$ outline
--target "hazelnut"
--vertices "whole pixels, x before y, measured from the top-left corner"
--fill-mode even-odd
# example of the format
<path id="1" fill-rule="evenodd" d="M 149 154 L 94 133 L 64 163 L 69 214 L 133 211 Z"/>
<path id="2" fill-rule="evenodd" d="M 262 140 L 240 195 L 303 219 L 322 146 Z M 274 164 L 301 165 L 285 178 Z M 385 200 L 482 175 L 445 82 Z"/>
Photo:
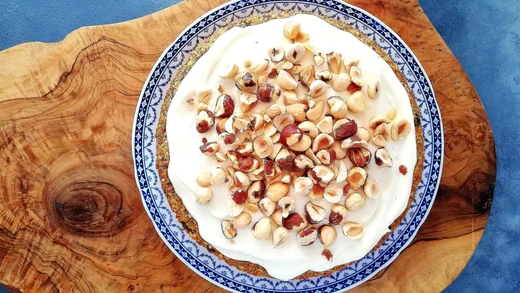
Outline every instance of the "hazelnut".
<path id="1" fill-rule="evenodd" d="M 254 139 L 253 144 L 253 148 L 257 156 L 263 159 L 267 157 L 272 153 L 273 149 L 273 144 L 272 140 L 269 136 L 263 135 L 259 135 Z"/>
<path id="2" fill-rule="evenodd" d="M 369 163 L 371 159 L 371 152 L 367 149 L 363 147 L 361 148 L 352 148 L 348 149 L 347 154 L 348 157 L 351 162 L 356 166 L 361 168 L 366 167 Z"/>
<path id="3" fill-rule="evenodd" d="M 239 74 L 235 77 L 235 84 L 237 88 L 243 91 L 248 92 L 252 92 L 256 89 L 257 84 L 254 77 L 251 73 L 247 72 Z"/>
<path id="4" fill-rule="evenodd" d="M 338 52 L 334 52 L 334 51 L 327 54 L 328 63 L 330 71 L 335 74 L 338 74 L 340 71 L 342 61 L 342 57 L 340 53 Z"/>
<path id="5" fill-rule="evenodd" d="M 356 56 L 351 55 L 349 56 L 345 56 L 343 59 L 344 64 L 347 72 L 350 72 L 352 66 L 357 66 L 359 62 L 359 58 Z"/>
<path id="6" fill-rule="evenodd" d="M 265 59 L 262 59 L 258 60 L 252 61 L 248 68 L 247 67 L 248 71 L 249 71 L 254 74 L 260 74 L 266 71 L 269 65 L 269 60 Z"/>
<path id="7" fill-rule="evenodd" d="M 347 99 L 346 103 L 347 105 L 349 110 L 354 113 L 361 113 L 365 111 L 366 109 L 366 99 L 364 93 L 361 91 L 357 91 L 350 95 Z"/>
<path id="8" fill-rule="evenodd" d="M 330 148 L 326 148 L 328 149 L 323 149 L 317 152 L 316 155 L 320 162 L 325 165 L 329 165 L 333 163 L 336 159 L 336 155 L 334 150 Z"/>
<path id="9" fill-rule="evenodd" d="M 201 173 L 196 179 L 197 183 L 202 187 L 207 187 L 211 185 L 211 173 Z"/>
<path id="10" fill-rule="evenodd" d="M 313 65 L 309 65 L 301 70 L 299 73 L 299 81 L 302 85 L 307 86 L 309 86 L 315 79 L 315 69 Z"/>
<path id="11" fill-rule="evenodd" d="M 312 160 L 315 165 L 317 165 L 321 164 L 321 162 L 316 156 L 312 150 L 313 149 L 309 149 L 305 151 L 305 155 Z"/>
<path id="12" fill-rule="evenodd" d="M 227 131 L 225 129 L 225 124 L 228 119 L 229 118 L 222 118 L 224 119 L 220 119 L 217 123 L 216 128 L 217 133 L 220 134 Z"/>
<path id="13" fill-rule="evenodd" d="M 195 197 L 195 201 L 201 204 L 208 204 L 209 202 L 212 198 L 213 194 L 211 189 L 204 187 L 202 187 L 196 192 Z"/>
<path id="14" fill-rule="evenodd" d="M 227 159 L 227 157 L 225 153 L 221 152 L 217 152 L 216 154 L 215 152 L 215 157 L 218 163 L 219 162 L 225 162 Z"/>
<path id="15" fill-rule="evenodd" d="M 365 182 L 367 177 L 367 173 L 366 172 L 363 168 L 359 167 L 354 167 L 348 171 L 347 177 L 347 181 L 352 189 L 356 190 L 362 186 L 363 186 Z"/>
<path id="16" fill-rule="evenodd" d="M 237 130 L 240 132 L 244 132 L 249 129 L 249 125 L 250 121 L 248 116 L 245 114 L 237 114 L 239 115 L 234 115 L 231 117 L 233 129 Z M 229 133 L 233 133 L 235 132 L 231 132 Z"/>
<path id="17" fill-rule="evenodd" d="M 250 181 L 249 176 L 245 173 L 241 171 L 236 171 L 233 177 L 235 185 L 240 188 L 244 187 L 245 188 L 249 186 L 250 185 Z M 245 191 L 244 194 L 246 194 Z"/>
<path id="18" fill-rule="evenodd" d="M 335 119 L 339 119 L 346 118 L 347 112 L 348 114 L 348 109 L 347 105 L 341 97 L 337 96 L 331 96 L 327 101 L 330 108 L 330 113 Z"/>
<path id="19" fill-rule="evenodd" d="M 268 82 L 262 82 L 264 83 L 260 83 L 257 89 L 256 96 L 260 101 L 265 102 L 271 102 L 275 96 L 276 97 L 278 93 L 275 86 L 272 84 Z M 248 112 L 246 111 L 245 111 L 243 112 Z"/>
<path id="20" fill-rule="evenodd" d="M 282 211 L 280 209 L 276 209 L 270 217 L 272 222 L 279 226 L 282 226 L 282 222 L 284 218 L 282 216 Z"/>
<path id="21" fill-rule="evenodd" d="M 312 108 L 311 106 L 306 113 L 307 118 L 312 121 L 316 121 L 322 117 L 324 111 L 325 105 L 324 101 L 317 101 Z"/>
<path id="22" fill-rule="evenodd" d="M 377 146 L 383 148 L 381 147 L 385 147 L 387 144 L 387 140 L 384 136 L 379 134 L 380 135 L 375 135 L 372 139 L 372 143 Z"/>
<path id="23" fill-rule="evenodd" d="M 308 223 L 305 218 L 301 217 L 299 214 L 295 213 L 291 213 L 285 218 L 283 218 L 282 222 L 282 226 L 289 230 L 290 231 L 299 231 L 307 227 Z"/>
<path id="24" fill-rule="evenodd" d="M 231 240 L 231 239 L 235 238 L 237 234 L 237 230 L 236 228 L 230 220 L 224 220 L 221 224 L 221 229 L 223 234 L 226 238 Z"/>
<path id="25" fill-rule="evenodd" d="M 292 44 L 287 47 L 285 56 L 287 60 L 288 61 L 292 63 L 297 63 L 304 57 L 306 48 L 300 43 L 295 43 L 293 44 Z"/>
<path id="26" fill-rule="evenodd" d="M 388 118 L 380 116 L 374 116 L 369 122 L 369 126 L 371 129 L 375 129 L 380 125 L 384 123 L 389 123 L 391 122 Z"/>
<path id="27" fill-rule="evenodd" d="M 280 133 L 279 132 L 275 133 L 275 134 L 271 136 L 272 142 L 275 143 L 279 142 L 280 137 Z"/>
<path id="28" fill-rule="evenodd" d="M 199 103 L 196 108 L 195 111 L 196 109 L 196 113 L 198 113 L 202 111 L 207 110 L 208 106 L 206 103 Z"/>
<path id="29" fill-rule="evenodd" d="M 255 238 L 260 240 L 264 240 L 268 238 L 271 234 L 271 226 L 270 219 L 266 217 L 267 218 L 263 218 L 256 223 L 252 228 L 252 233 Z"/>
<path id="30" fill-rule="evenodd" d="M 341 183 L 345 181 L 347 176 L 347 168 L 345 164 L 341 159 L 340 161 L 338 171 L 336 177 L 336 181 L 337 183 Z"/>
<path id="31" fill-rule="evenodd" d="M 256 204 L 251 203 L 247 203 L 245 204 L 244 205 L 244 209 L 254 214 L 255 213 L 259 211 L 258 205 Z"/>
<path id="32" fill-rule="evenodd" d="M 315 99 L 312 97 L 306 94 L 303 94 L 300 98 L 299 100 L 301 104 L 303 104 L 310 108 L 311 107 L 313 107 L 316 103 Z"/>
<path id="33" fill-rule="evenodd" d="M 326 214 L 327 213 L 325 209 L 319 206 L 314 204 L 310 201 L 305 205 L 305 209 L 306 217 L 307 221 L 312 224 L 316 224 L 320 222 L 325 218 Z"/>
<path id="34" fill-rule="evenodd" d="M 264 216 L 268 217 L 272 215 L 276 208 L 276 202 L 273 201 L 266 197 L 264 197 L 258 202 L 258 206 L 260 210 Z"/>
<path id="35" fill-rule="evenodd" d="M 245 203 L 247 199 L 247 195 L 248 196 L 246 191 L 240 188 L 239 188 L 232 191 L 231 196 L 234 202 L 237 204 L 241 205 Z M 240 173 L 236 171 L 235 176 L 236 174 L 236 173 Z"/>
<path id="36" fill-rule="evenodd" d="M 371 136 L 370 132 L 366 129 L 362 127 L 360 127 L 355 135 L 359 138 L 365 141 L 365 142 L 369 142 L 371 138 Z"/>
<path id="37" fill-rule="evenodd" d="M 305 122 L 301 122 L 298 126 L 299 129 L 303 131 L 303 134 L 305 134 L 312 138 L 315 138 L 319 133 L 319 132 L 315 124 L 309 121 L 303 121 Z"/>
<path id="38" fill-rule="evenodd" d="M 356 192 L 354 192 L 347 195 L 345 201 L 345 207 L 350 211 L 354 211 L 359 209 L 365 206 L 366 200 L 362 195 Z"/>
<path id="39" fill-rule="evenodd" d="M 334 139 L 329 135 L 324 133 L 320 133 L 314 140 L 312 146 L 312 150 L 315 154 L 316 153 L 320 150 L 325 149 L 331 147 L 334 142 Z"/>
<path id="40" fill-rule="evenodd" d="M 333 171 L 334 175 L 333 180 L 337 178 L 339 172 L 338 168 L 335 165 L 331 164 L 328 167 Z"/>
<path id="41" fill-rule="evenodd" d="M 270 58 L 271 61 L 274 62 L 278 62 L 282 61 L 285 55 L 285 52 L 282 46 L 277 46 L 273 48 L 272 48 L 268 51 Z"/>
<path id="42" fill-rule="evenodd" d="M 272 119 L 273 119 L 277 116 L 282 114 L 282 110 L 280 106 L 277 104 L 273 104 L 265 110 L 265 114 L 266 114 Z"/>
<path id="43" fill-rule="evenodd" d="M 382 123 L 376 127 L 374 131 L 374 136 L 381 135 L 386 139 L 384 140 L 389 140 L 390 138 L 390 125 L 386 123 Z"/>
<path id="44" fill-rule="evenodd" d="M 336 155 L 336 159 L 339 160 L 340 160 L 344 159 L 347 155 L 347 153 L 345 149 L 341 148 L 341 142 L 339 141 L 335 141 L 332 145 L 332 149 L 333 149 Z"/>
<path id="45" fill-rule="evenodd" d="M 279 180 L 282 182 L 288 184 L 290 184 L 292 179 L 291 180 L 291 175 L 287 174 L 281 176 L 283 177 Z"/>
<path id="46" fill-rule="evenodd" d="M 266 123 L 263 128 L 262 130 L 263 134 L 270 137 L 276 134 L 277 130 L 275 126 L 271 123 Z"/>
<path id="47" fill-rule="evenodd" d="M 313 168 L 311 173 L 314 178 L 317 182 L 329 183 L 334 177 L 334 172 L 329 168 L 323 165 L 318 165 Z"/>
<path id="48" fill-rule="evenodd" d="M 237 116 L 233 114 L 233 115 L 228 118 L 223 118 L 224 122 L 224 127 L 223 131 L 230 133 L 235 133 L 236 130 L 233 125 L 234 123 L 234 118 Z"/>
<path id="49" fill-rule="evenodd" d="M 380 81 L 378 80 L 373 80 L 368 84 L 368 88 L 367 92 L 369 97 L 371 98 L 375 98 L 379 92 L 380 90 Z"/>
<path id="50" fill-rule="evenodd" d="M 282 212 L 282 217 L 285 218 L 289 215 L 289 212 L 293 210 L 295 207 L 295 201 L 292 197 L 286 196 L 284 197 L 283 197 L 278 201 L 278 205 L 280 208 Z"/>
<path id="51" fill-rule="evenodd" d="M 364 188 L 364 192 L 367 197 L 371 199 L 377 199 L 380 195 L 380 191 L 379 187 L 377 183 L 374 179 L 370 178 L 368 178 L 363 188 Z"/>
<path id="52" fill-rule="evenodd" d="M 308 95 L 312 97 L 312 98 L 316 98 L 320 96 L 326 92 L 328 87 L 328 85 L 324 82 L 320 80 L 314 80 L 309 86 L 309 88 Z"/>
<path id="53" fill-rule="evenodd" d="M 309 149 L 312 143 L 312 139 L 307 135 L 302 135 L 302 137 L 300 141 L 290 146 L 290 149 L 296 152 L 303 152 Z"/>
<path id="54" fill-rule="evenodd" d="M 275 248 L 279 245 L 285 241 L 288 234 L 288 230 L 283 227 L 279 227 L 275 229 L 272 236 L 273 237 L 272 239 L 273 247 Z"/>
<path id="55" fill-rule="evenodd" d="M 220 68 L 219 72 L 219 76 L 222 78 L 234 78 L 238 72 L 239 69 L 237 65 L 233 62 L 225 62 Z"/>
<path id="56" fill-rule="evenodd" d="M 336 92 L 339 92 L 346 91 L 351 82 L 349 75 L 345 73 L 340 73 L 332 79 L 331 86 Z"/>
<path id="57" fill-rule="evenodd" d="M 282 89 L 287 90 L 295 90 L 298 85 L 298 83 L 291 74 L 284 70 L 281 70 L 279 73 L 277 78 L 278 84 Z"/>
<path id="58" fill-rule="evenodd" d="M 254 148 L 252 143 L 248 141 L 244 142 L 237 146 L 236 152 L 242 155 L 245 155 L 253 153 Z"/>
<path id="59" fill-rule="evenodd" d="M 225 118 L 230 116 L 234 111 L 234 101 L 229 95 L 223 94 L 217 98 L 214 110 L 214 114 L 216 118 Z"/>
<path id="60" fill-rule="evenodd" d="M 319 200 L 323 198 L 324 192 L 324 188 L 320 186 L 317 184 L 316 183 L 308 194 L 311 199 L 314 200 Z"/>
<path id="61" fill-rule="evenodd" d="M 361 85 L 362 87 L 365 83 L 361 74 L 361 70 L 356 66 L 351 66 L 350 71 L 350 77 L 353 83 L 361 87 Z"/>
<path id="62" fill-rule="evenodd" d="M 391 167 L 393 166 L 393 162 L 389 152 L 384 148 L 380 148 L 376 150 L 374 155 L 375 157 L 375 161 L 376 165 L 383 167 Z"/>
<path id="63" fill-rule="evenodd" d="M 289 192 L 289 186 L 286 184 L 282 182 L 276 182 L 269 185 L 266 193 L 268 198 L 272 201 L 276 203 L 283 197 L 286 196 Z"/>
<path id="64" fill-rule="evenodd" d="M 294 21 L 290 21 L 284 24 L 283 32 L 285 37 L 291 40 L 297 37 L 297 36 L 300 31 L 301 25 L 299 22 Z"/>
<path id="65" fill-rule="evenodd" d="M 223 144 L 227 146 L 229 148 L 233 148 L 238 147 L 239 144 L 240 146 L 240 141 L 235 134 L 224 132 L 223 132 L 219 134 L 219 138 Z"/>
<path id="66" fill-rule="evenodd" d="M 364 140 L 360 138 L 356 135 L 355 135 L 346 139 L 341 142 L 341 148 L 348 150 L 348 149 L 363 148 L 367 147 L 368 145 L 368 143 Z"/>
<path id="67" fill-rule="evenodd" d="M 319 66 L 323 64 L 324 64 L 325 60 L 325 59 L 322 53 L 319 52 L 317 53 L 313 56 L 314 61 L 317 66 Z"/>
<path id="68" fill-rule="evenodd" d="M 356 121 L 352 119 L 343 118 L 345 119 L 340 119 L 335 122 L 333 126 L 332 131 L 334 138 L 338 140 L 342 140 L 348 138 L 352 136 L 357 133 L 358 127 Z"/>
<path id="69" fill-rule="evenodd" d="M 394 108 L 392 108 L 387 111 L 386 117 L 391 120 L 395 119 L 395 118 L 397 115 L 397 110 Z"/>
<path id="70" fill-rule="evenodd" d="M 242 212 L 241 214 L 234 218 L 232 222 L 235 227 L 239 229 L 245 228 L 246 227 L 250 224 L 252 220 L 251 215 L 246 212 Z"/>
<path id="71" fill-rule="evenodd" d="M 362 224 L 354 222 L 348 222 L 344 224 L 343 229 L 343 234 L 347 237 L 353 240 L 355 240 L 361 238 L 363 234 L 364 230 L 364 228 Z"/>
<path id="72" fill-rule="evenodd" d="M 332 225 L 338 225 L 345 219 L 346 219 L 347 214 L 347 210 L 344 206 L 337 204 L 336 204 L 332 206 L 331 211 L 329 218 L 329 223 Z"/>
<path id="73" fill-rule="evenodd" d="M 285 91 L 281 94 L 284 102 L 284 106 L 285 104 L 286 106 L 294 104 L 299 103 L 299 100 L 295 92 L 293 91 Z"/>
<path id="74" fill-rule="evenodd" d="M 272 160 L 274 160 L 283 146 L 281 143 L 277 142 L 278 143 L 274 143 L 273 148 L 273 150 L 270 156 L 268 157 Z"/>
<path id="75" fill-rule="evenodd" d="M 258 102 L 258 100 L 257 95 L 241 93 L 239 100 L 240 101 L 240 105 L 242 112 L 246 113 L 250 111 L 251 109 L 255 107 Z"/>
<path id="76" fill-rule="evenodd" d="M 266 191 L 266 186 L 264 181 L 263 180 L 259 180 L 254 182 L 249 186 L 247 194 L 247 198 L 248 202 L 253 203 L 257 203 L 263 198 L 264 198 Z"/>
<path id="77" fill-rule="evenodd" d="M 393 123 L 392 122 L 391 135 L 393 140 L 397 140 L 400 139 L 405 136 L 410 132 L 411 128 L 411 124 L 405 119 L 402 119 L 398 121 Z"/>
<path id="78" fill-rule="evenodd" d="M 311 179 L 307 177 L 297 177 L 294 183 L 294 192 L 296 196 L 303 196 L 309 193 L 313 187 L 313 183 Z"/>
<path id="79" fill-rule="evenodd" d="M 309 227 L 300 231 L 297 235 L 297 240 L 300 245 L 304 246 L 308 246 L 314 243 L 314 242 L 317 238 L 318 233 L 316 228 L 314 227 Z"/>
<path id="80" fill-rule="evenodd" d="M 211 156 L 215 154 L 215 153 L 219 151 L 219 146 L 216 142 L 212 141 L 214 142 L 207 142 L 200 146 L 199 148 L 201 152 L 207 156 Z"/>
<path id="81" fill-rule="evenodd" d="M 338 203 L 341 199 L 343 195 L 343 189 L 337 186 L 330 185 L 326 187 L 325 188 L 324 193 L 324 197 L 328 202 L 333 203 Z"/>
<path id="82" fill-rule="evenodd" d="M 293 40 L 295 42 L 301 42 L 299 43 L 307 41 L 309 39 L 309 35 L 308 34 L 301 31 L 300 31 L 297 35 Z"/>
<path id="83" fill-rule="evenodd" d="M 403 165 L 400 165 L 399 167 L 399 171 L 402 175 L 406 175 L 408 171 L 407 167 Z"/>
<path id="84" fill-rule="evenodd" d="M 278 153 L 275 159 L 275 161 L 281 169 L 286 170 L 292 172 L 298 171 L 297 167 L 295 165 L 295 158 L 294 154 L 289 151 L 289 150 L 282 148 Z"/>
<path id="85" fill-rule="evenodd" d="M 294 121 L 298 122 L 302 122 L 305 121 L 306 117 L 306 112 L 308 108 L 305 104 L 294 104 L 286 106 L 286 111 L 294 116 Z"/>
<path id="86" fill-rule="evenodd" d="M 278 73 L 279 72 L 282 70 L 292 70 L 292 69 L 294 66 L 294 64 L 288 61 L 284 60 L 285 61 L 281 61 L 274 65 L 274 69 L 276 69 Z"/>
<path id="87" fill-rule="evenodd" d="M 230 195 L 227 200 L 226 203 L 227 208 L 226 209 L 227 214 L 232 217 L 235 217 L 242 213 L 244 206 L 235 202 L 233 195 Z"/>
<path id="88" fill-rule="evenodd" d="M 337 234 L 335 228 L 329 225 L 322 225 L 318 230 L 318 234 L 320 241 L 324 246 L 326 248 L 330 247 L 335 241 L 337 237 Z"/>
<path id="89" fill-rule="evenodd" d="M 309 169 L 314 167 L 314 163 L 310 158 L 305 155 L 301 154 L 300 154 L 295 157 L 295 165 L 298 169 L 303 170 Z"/>
<path id="90" fill-rule="evenodd" d="M 316 79 L 324 81 L 324 82 L 328 82 L 332 80 L 333 78 L 333 77 L 332 73 L 328 70 L 325 70 L 318 73 L 316 73 Z"/>
<path id="91" fill-rule="evenodd" d="M 285 127 L 293 124 L 295 120 L 293 115 L 289 113 L 286 113 L 278 115 L 273 119 L 273 124 L 278 131 L 282 132 L 284 128 Z M 296 125 L 295 128 L 297 129 Z"/>
<path id="92" fill-rule="evenodd" d="M 264 174 L 266 178 L 271 178 L 275 177 L 276 173 L 275 164 L 271 159 L 266 159 L 268 158 L 264 159 L 263 160 L 263 164 Z"/>
<path id="93" fill-rule="evenodd" d="M 218 167 L 217 167 L 211 171 L 211 175 L 210 182 L 212 185 L 219 185 L 224 183 L 226 178 L 226 173 L 222 168 Z"/>
<path id="94" fill-rule="evenodd" d="M 299 75 L 300 73 L 303 69 L 303 67 L 299 64 L 294 64 L 290 70 L 289 68 L 289 72 L 294 75 Z"/>
<path id="95" fill-rule="evenodd" d="M 330 116 L 326 116 L 316 123 L 316 126 L 320 132 L 327 134 L 331 134 L 333 130 L 333 118 Z"/>
<path id="96" fill-rule="evenodd" d="M 207 110 L 203 110 L 203 111 L 198 112 L 196 119 L 196 129 L 199 133 L 203 133 L 207 131 L 214 125 L 215 121 L 215 117 L 213 113 L 211 111 Z"/>

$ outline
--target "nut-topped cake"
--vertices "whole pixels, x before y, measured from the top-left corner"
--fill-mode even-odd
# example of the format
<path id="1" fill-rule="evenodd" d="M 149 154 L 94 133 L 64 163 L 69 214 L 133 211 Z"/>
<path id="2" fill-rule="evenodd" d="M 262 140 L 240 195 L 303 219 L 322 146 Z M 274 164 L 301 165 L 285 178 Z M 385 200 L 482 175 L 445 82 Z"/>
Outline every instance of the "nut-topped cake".
<path id="1" fill-rule="evenodd" d="M 283 19 L 275 19 L 257 25 L 231 28 L 217 38 L 210 48 L 191 68 L 180 84 L 169 107 L 166 125 L 170 160 L 168 176 L 184 207 L 197 222 L 200 236 L 225 257 L 261 266 L 273 277 L 285 280 L 294 278 L 308 271 L 323 272 L 361 258 L 374 248 L 408 206 L 418 157 L 416 132 L 409 94 L 390 65 L 369 46 L 350 33 L 339 29 L 314 16 L 301 14 Z"/>

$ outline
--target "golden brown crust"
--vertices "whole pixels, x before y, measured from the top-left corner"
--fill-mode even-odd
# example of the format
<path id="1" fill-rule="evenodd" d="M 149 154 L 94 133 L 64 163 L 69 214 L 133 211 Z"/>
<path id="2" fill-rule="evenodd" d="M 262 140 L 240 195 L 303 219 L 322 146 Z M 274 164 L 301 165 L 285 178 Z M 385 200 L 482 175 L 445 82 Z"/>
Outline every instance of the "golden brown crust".
<path id="1" fill-rule="evenodd" d="M 199 44 L 190 56 L 179 68 L 171 83 L 171 86 L 167 93 L 162 106 L 159 123 L 156 130 L 157 148 L 157 166 L 161 180 L 161 184 L 171 206 L 174 211 L 179 222 L 188 233 L 199 245 L 203 246 L 220 259 L 240 270 L 256 276 L 270 277 L 266 270 L 259 265 L 250 262 L 234 260 L 223 255 L 203 239 L 198 232 L 197 222 L 189 215 L 180 198 L 176 193 L 168 177 L 169 153 L 166 130 L 166 119 L 169 106 L 176 90 L 193 65 L 210 47 L 218 37 L 232 27 L 237 26 L 243 27 L 262 23 L 277 18 L 285 18 L 297 14 L 296 12 L 282 12 L 275 14 L 260 14 L 231 23 L 226 27 L 217 31 L 203 43 Z M 337 28 L 351 33 L 381 56 L 391 67 L 407 91 L 411 102 L 414 119 L 417 147 L 417 163 L 414 169 L 412 188 L 407 208 L 391 225 L 390 230 L 395 229 L 403 218 L 407 211 L 412 201 L 422 173 L 424 157 L 424 141 L 422 135 L 422 128 L 420 124 L 420 112 L 412 93 L 400 71 L 387 54 L 371 40 L 353 28 L 339 21 L 321 16 L 318 16 Z M 323 272 L 308 271 L 294 279 L 303 279 L 321 276 L 327 276 L 351 264 L 347 263 Z M 378 248 L 389 236 L 390 232 L 384 235 L 372 251 Z"/>

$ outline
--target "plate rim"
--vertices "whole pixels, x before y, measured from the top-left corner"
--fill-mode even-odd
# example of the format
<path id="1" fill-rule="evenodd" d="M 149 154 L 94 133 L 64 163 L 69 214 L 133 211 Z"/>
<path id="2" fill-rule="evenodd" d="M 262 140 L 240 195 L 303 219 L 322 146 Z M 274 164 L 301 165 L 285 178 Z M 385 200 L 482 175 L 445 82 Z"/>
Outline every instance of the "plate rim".
<path id="1" fill-rule="evenodd" d="M 369 18 L 378 21 L 376 22 L 390 32 L 417 62 L 417 65 L 424 74 L 427 83 L 432 92 L 431 94 L 433 98 L 432 104 L 438 109 L 437 113 L 439 121 L 440 137 L 442 143 L 440 147 L 439 174 L 432 194 L 431 203 L 428 207 L 418 225 L 404 245 L 397 250 L 385 263 L 361 280 L 337 292 L 341 292 L 350 290 L 364 283 L 373 277 L 377 273 L 390 265 L 411 243 L 417 234 L 420 228 L 427 218 L 434 204 L 440 184 L 443 170 L 445 146 L 444 131 L 440 109 L 431 80 L 419 59 L 404 40 L 392 29 L 388 25 L 368 11 L 352 4 L 336 0 L 328 0 L 326 1 L 319 1 L 311 4 L 331 6 L 332 4 L 341 5 L 358 10 Z M 132 127 L 132 146 L 135 145 L 135 132 L 139 117 L 139 107 L 143 100 L 147 86 L 152 78 L 156 69 L 170 50 L 181 38 L 185 33 L 191 29 L 204 18 L 213 13 L 238 2 L 246 2 L 251 4 L 260 3 L 268 4 L 275 3 L 310 3 L 304 0 L 232 0 L 219 5 L 200 16 L 179 33 L 173 42 L 168 45 L 157 59 L 144 83 L 137 102 Z M 229 291 L 236 292 L 240 292 L 214 280 L 205 275 L 197 269 L 179 254 L 179 252 L 171 246 L 169 242 L 160 230 L 156 222 L 152 220 L 152 215 L 150 211 L 146 206 L 145 197 L 139 184 L 135 148 L 132 147 L 132 159 L 134 166 L 134 175 L 144 209 L 153 225 L 156 232 L 169 249 L 179 259 L 188 267 L 197 274 L 212 284 Z M 322 285 L 320 288 L 311 288 L 314 289 L 328 288 Z M 211 21 L 214 22 L 219 19 Z"/>

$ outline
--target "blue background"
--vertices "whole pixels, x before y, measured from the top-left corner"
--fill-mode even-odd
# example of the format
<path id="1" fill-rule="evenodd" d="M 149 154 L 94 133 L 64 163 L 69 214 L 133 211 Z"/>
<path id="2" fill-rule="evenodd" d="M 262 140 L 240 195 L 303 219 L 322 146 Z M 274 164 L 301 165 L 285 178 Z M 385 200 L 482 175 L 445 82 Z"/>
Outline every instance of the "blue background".
<path id="1" fill-rule="evenodd" d="M 462 65 L 473 83 L 487 111 L 495 136 L 497 152 L 497 180 L 493 205 L 485 233 L 473 257 L 461 274 L 444 292 L 516 292 L 520 291 L 520 224 L 520 215 L 517 211 L 520 203 L 520 172 L 518 154 L 520 130 L 520 0 L 495 1 L 491 0 L 419 0 L 427 15 Z M 1 0 L 0 5 L 0 50 L 25 42 L 39 41 L 46 42 L 60 41 L 70 32 L 82 26 L 104 24 L 125 21 L 152 13 L 179 2 L 178 0 L 92 0 L 88 1 L 72 0 L 65 1 L 53 0 L 44 1 L 38 0 Z"/>

